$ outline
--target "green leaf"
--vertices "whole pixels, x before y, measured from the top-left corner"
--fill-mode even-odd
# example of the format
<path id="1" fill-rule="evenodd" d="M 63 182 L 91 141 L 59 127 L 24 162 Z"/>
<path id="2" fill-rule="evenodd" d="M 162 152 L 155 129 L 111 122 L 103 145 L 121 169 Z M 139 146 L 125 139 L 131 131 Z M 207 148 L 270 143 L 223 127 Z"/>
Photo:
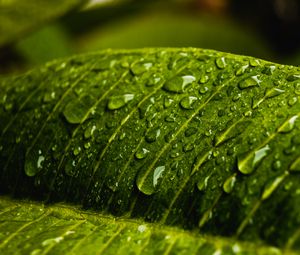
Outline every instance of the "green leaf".
<path id="1" fill-rule="evenodd" d="M 81 249 L 109 249 L 116 254 L 116 248 L 121 249 L 117 254 L 139 253 L 138 248 L 124 241 L 118 223 L 136 234 L 137 223 L 166 234 L 150 234 L 149 241 L 141 240 L 144 254 L 154 253 L 153 249 L 161 249 L 164 253 L 194 254 L 298 254 L 300 247 L 300 185 L 299 122 L 300 68 L 280 65 L 253 58 L 193 48 L 187 49 L 152 49 L 125 51 L 107 51 L 75 57 L 61 61 L 55 61 L 21 76 L 2 79 L 0 84 L 0 193 L 18 198 L 40 201 L 34 208 L 41 208 L 45 202 L 50 203 L 60 202 L 82 206 L 82 215 L 89 215 L 92 209 L 95 218 L 106 226 L 114 228 L 115 236 L 108 232 L 105 241 L 93 241 L 93 247 L 89 248 L 90 232 L 83 230 L 80 237 L 65 237 L 70 241 L 63 244 L 53 243 L 53 254 L 76 245 Z M 28 210 L 28 223 L 12 227 L 12 241 L 4 241 L 3 249 L 12 246 L 21 253 L 24 246 L 15 242 L 17 237 L 26 243 L 25 229 L 40 236 L 36 222 L 40 218 Z M 47 249 L 42 244 L 44 240 L 63 237 L 68 229 L 63 227 L 58 234 L 50 232 L 30 249 Z M 11 219 L 5 218 L 7 206 L 1 201 L 4 214 L 0 214 L 2 237 Z M 64 221 L 69 214 L 76 218 L 76 207 L 69 207 L 68 212 L 63 212 L 56 218 Z M 209 242 L 208 250 L 197 252 L 196 244 Z M 184 234 L 182 238 L 171 234 L 170 240 L 164 236 L 177 231 Z M 107 219 L 104 215 L 117 216 L 115 224 Z M 55 205 L 50 205 L 47 210 L 62 211 Z M 240 244 L 242 251 L 235 249 L 234 243 Z M 259 251 L 260 246 L 266 247 L 267 251 Z M 28 201 L 21 208 L 29 208 Z M 75 221 L 68 228 L 77 226 Z M 26 227 L 32 222 L 32 229 Z M 10 203 L 22 203 L 6 200 Z"/>
<path id="2" fill-rule="evenodd" d="M 4 46 L 12 42 L 19 37 L 25 33 L 39 26 L 43 23 L 61 16 L 67 12 L 85 2 L 82 0 L 51 0 L 47 1 L 29 0 L 25 1 L 9 0 L 2 0 L 0 3 L 0 47 Z"/>
<path id="3" fill-rule="evenodd" d="M 31 202 L 19 202 L 3 197 L 0 200 L 1 215 L 0 222 L 0 248 L 1 254 L 97 254 L 205 254 L 261 254 L 276 255 L 280 252 L 277 248 L 260 245 L 255 246 L 254 244 L 246 242 L 238 242 L 235 240 L 218 237 L 206 236 L 170 227 L 162 227 L 156 224 L 150 223 L 146 223 L 140 220 L 128 220 L 120 218 L 116 219 L 110 216 L 92 212 L 83 211 L 78 208 L 61 204 L 50 206 L 44 206 L 40 204 Z"/>

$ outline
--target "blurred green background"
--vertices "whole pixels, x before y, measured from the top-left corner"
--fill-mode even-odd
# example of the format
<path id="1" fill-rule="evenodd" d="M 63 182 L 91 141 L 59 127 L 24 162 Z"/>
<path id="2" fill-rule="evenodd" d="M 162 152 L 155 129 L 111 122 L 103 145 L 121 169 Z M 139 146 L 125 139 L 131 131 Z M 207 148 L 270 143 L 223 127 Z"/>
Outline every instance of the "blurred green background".
<path id="1" fill-rule="evenodd" d="M 50 22 L 26 35 L 16 42 L 5 46 L 0 52 L 0 73 L 4 74 L 20 72 L 56 58 L 60 58 L 76 54 L 110 48 L 116 49 L 154 47 L 195 47 L 212 49 L 245 55 L 249 55 L 284 64 L 300 65 L 300 1 L 296 0 L 169 0 L 162 1 L 153 0 L 93 0 L 54 22 Z"/>

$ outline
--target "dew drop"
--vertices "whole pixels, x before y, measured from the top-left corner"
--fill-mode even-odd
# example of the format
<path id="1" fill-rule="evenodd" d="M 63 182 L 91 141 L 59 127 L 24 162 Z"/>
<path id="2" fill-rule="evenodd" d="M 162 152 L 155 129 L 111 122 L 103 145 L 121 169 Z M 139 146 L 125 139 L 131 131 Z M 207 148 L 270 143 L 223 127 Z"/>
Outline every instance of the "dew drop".
<path id="1" fill-rule="evenodd" d="M 290 98 L 289 98 L 288 102 L 287 102 L 289 106 L 292 106 L 296 104 L 298 100 L 298 97 L 292 97 Z"/>
<path id="2" fill-rule="evenodd" d="M 156 73 L 152 75 L 147 82 L 146 85 L 147 86 L 149 87 L 154 86 L 159 83 L 162 79 L 162 77 L 158 74 Z"/>
<path id="3" fill-rule="evenodd" d="M 174 101 L 173 99 L 166 97 L 164 99 L 164 108 L 166 108 L 166 109 L 170 107 Z"/>
<path id="4" fill-rule="evenodd" d="M 96 130 L 96 126 L 95 125 L 91 126 L 87 127 L 87 128 L 84 133 L 84 137 L 87 139 L 91 137 L 95 131 Z"/>
<path id="5" fill-rule="evenodd" d="M 217 58 L 215 62 L 217 67 L 220 69 L 224 69 L 225 68 L 227 64 L 226 65 L 225 57 L 220 57 L 222 58 Z"/>
<path id="6" fill-rule="evenodd" d="M 130 69 L 135 76 L 136 74 L 136 76 L 141 74 L 145 72 L 150 70 L 150 69 L 153 65 L 152 63 L 148 62 L 139 62 L 135 64 L 130 68 Z"/>
<path id="7" fill-rule="evenodd" d="M 145 138 L 148 143 L 152 143 L 155 142 L 160 135 L 161 132 L 160 129 L 154 129 L 150 131 L 146 134 Z"/>
<path id="8" fill-rule="evenodd" d="M 135 157 L 138 159 L 144 159 L 150 151 L 144 148 L 140 148 L 142 149 L 137 150 L 135 154 Z"/>
<path id="9" fill-rule="evenodd" d="M 81 123 L 84 119 L 91 106 L 93 105 L 93 101 L 91 97 L 89 96 L 85 96 L 81 98 L 78 98 L 69 102 L 64 109 L 63 114 L 67 121 L 72 124 L 77 124 Z"/>
<path id="10" fill-rule="evenodd" d="M 242 66 L 237 70 L 235 74 L 238 76 L 239 76 L 245 73 L 245 72 L 249 66 L 250 65 L 244 65 Z"/>
<path id="11" fill-rule="evenodd" d="M 201 86 L 199 90 L 200 94 L 204 94 L 207 93 L 208 89 L 209 91 L 208 87 L 204 86 Z"/>
<path id="12" fill-rule="evenodd" d="M 251 58 L 249 62 L 249 64 L 253 67 L 259 66 L 260 65 L 260 61 L 256 59 Z"/>
<path id="13" fill-rule="evenodd" d="M 267 145 L 254 152 L 250 152 L 250 153 L 243 155 L 245 156 L 238 157 L 238 169 L 241 173 L 246 174 L 250 174 L 254 171 L 256 166 L 268 155 L 271 150 L 269 146 L 270 145 Z"/>
<path id="14" fill-rule="evenodd" d="M 123 94 L 125 95 L 114 96 L 110 97 L 108 101 L 107 108 L 110 110 L 115 110 L 125 106 L 127 103 L 134 99 L 134 94 Z"/>
<path id="15" fill-rule="evenodd" d="M 210 176 L 206 176 L 205 178 L 202 178 L 198 181 L 197 186 L 197 187 L 199 191 L 203 191 L 207 188 L 209 179 L 210 179 Z"/>
<path id="16" fill-rule="evenodd" d="M 164 84 L 163 87 L 166 91 L 177 93 L 184 93 L 185 91 L 186 86 L 190 85 L 190 84 L 196 80 L 197 79 L 193 76 L 191 75 L 188 75 L 184 76 L 177 76 L 171 79 Z"/>
<path id="17" fill-rule="evenodd" d="M 259 80 L 259 76 L 257 74 L 256 76 L 252 76 L 241 81 L 238 85 L 238 86 L 241 90 L 256 86 L 260 86 L 259 85 L 261 82 L 261 80 Z"/>
<path id="18" fill-rule="evenodd" d="M 266 99 L 268 98 L 272 98 L 282 94 L 286 91 L 284 90 L 283 90 L 276 88 L 270 88 L 272 89 L 267 89 L 265 93 L 265 97 Z"/>
<path id="19" fill-rule="evenodd" d="M 288 76 L 286 80 L 289 81 L 295 81 L 300 79 L 300 72 L 299 74 L 297 73 L 293 74 L 292 74 Z"/>
<path id="20" fill-rule="evenodd" d="M 192 96 L 188 96 L 190 97 L 186 97 L 182 98 L 181 102 L 180 100 L 180 105 L 183 109 L 187 109 L 188 110 L 193 109 L 193 105 L 198 99 L 199 98 Z"/>
<path id="21" fill-rule="evenodd" d="M 300 82 L 297 82 L 295 85 L 295 91 L 294 91 L 296 95 L 300 95 Z"/>
<path id="22" fill-rule="evenodd" d="M 43 167 L 43 163 L 45 159 L 45 158 L 42 154 L 41 150 L 31 150 L 26 156 L 24 167 L 25 172 L 27 176 L 31 177 L 35 176 L 38 172 L 40 172 Z"/>
<path id="23" fill-rule="evenodd" d="M 295 121 L 297 120 L 298 116 L 299 115 L 296 115 L 292 117 L 283 123 L 277 130 L 279 133 L 287 133 L 292 131 L 295 125 Z"/>
<path id="24" fill-rule="evenodd" d="M 153 186 L 155 187 L 157 185 L 158 181 L 158 179 L 162 177 L 162 175 L 165 170 L 165 166 L 161 166 L 157 167 L 154 171 L 153 178 Z"/>
<path id="25" fill-rule="evenodd" d="M 204 74 L 204 75 L 201 76 L 199 82 L 202 84 L 207 83 L 209 79 L 209 76 Z"/>
<path id="26" fill-rule="evenodd" d="M 236 180 L 236 174 L 233 175 L 226 179 L 226 180 L 223 185 L 223 188 L 224 192 L 229 193 L 227 194 L 231 193 L 234 187 Z"/>

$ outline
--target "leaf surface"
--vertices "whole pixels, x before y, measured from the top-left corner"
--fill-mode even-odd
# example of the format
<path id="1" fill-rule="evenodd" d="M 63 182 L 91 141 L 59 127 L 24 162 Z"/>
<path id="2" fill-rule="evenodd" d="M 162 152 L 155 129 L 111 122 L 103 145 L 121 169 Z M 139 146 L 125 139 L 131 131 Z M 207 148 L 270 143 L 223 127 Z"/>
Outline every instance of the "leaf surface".
<path id="1" fill-rule="evenodd" d="M 228 238 L 237 242 L 244 241 L 257 245 L 277 247 L 275 252 L 290 253 L 299 251 L 300 234 L 299 149 L 299 120 L 300 70 L 296 67 L 280 65 L 248 57 L 197 49 L 147 49 L 128 51 L 108 51 L 78 56 L 62 61 L 56 61 L 21 76 L 2 79 L 0 100 L 1 136 L 0 145 L 1 193 L 50 203 L 61 202 L 79 205 L 103 215 L 113 215 L 128 221 L 137 219 L 146 224 L 155 224 L 163 229 L 172 226 L 177 229 L 185 229 L 190 234 L 213 236 Z M 256 254 L 249 248 L 249 254 Z M 214 254 L 214 250 L 204 254 Z"/>

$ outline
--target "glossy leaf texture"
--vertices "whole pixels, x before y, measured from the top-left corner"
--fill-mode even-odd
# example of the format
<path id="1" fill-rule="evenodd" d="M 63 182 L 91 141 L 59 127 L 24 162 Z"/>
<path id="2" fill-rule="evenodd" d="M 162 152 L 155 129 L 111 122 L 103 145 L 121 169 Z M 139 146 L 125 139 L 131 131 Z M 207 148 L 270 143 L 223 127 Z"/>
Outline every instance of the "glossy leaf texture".
<path id="1" fill-rule="evenodd" d="M 51 20 L 59 17 L 83 3 L 86 1 L 84 0 L 49 0 L 45 1 L 31 0 L 24 1 L 10 0 L 2 0 L 0 3 L 0 47 L 7 45 L 31 30 L 36 28 L 41 24 Z"/>
<path id="2" fill-rule="evenodd" d="M 150 49 L 126 51 L 105 51 L 53 62 L 21 76 L 2 79 L 0 101 L 0 139 L 1 193 L 23 199 L 37 200 L 48 203 L 61 202 L 82 206 L 83 209 L 121 218 L 128 221 L 135 219 L 162 227 L 170 226 L 188 231 L 191 235 L 198 234 L 274 247 L 277 252 L 287 254 L 300 251 L 300 156 L 299 151 L 300 141 L 299 122 L 300 68 L 280 65 L 252 58 L 206 50 L 188 48 L 184 49 Z M 224 254 L 215 250 L 204 254 Z M 256 254 L 252 251 L 239 254 Z M 233 254 L 240 252 L 230 249 Z"/>

